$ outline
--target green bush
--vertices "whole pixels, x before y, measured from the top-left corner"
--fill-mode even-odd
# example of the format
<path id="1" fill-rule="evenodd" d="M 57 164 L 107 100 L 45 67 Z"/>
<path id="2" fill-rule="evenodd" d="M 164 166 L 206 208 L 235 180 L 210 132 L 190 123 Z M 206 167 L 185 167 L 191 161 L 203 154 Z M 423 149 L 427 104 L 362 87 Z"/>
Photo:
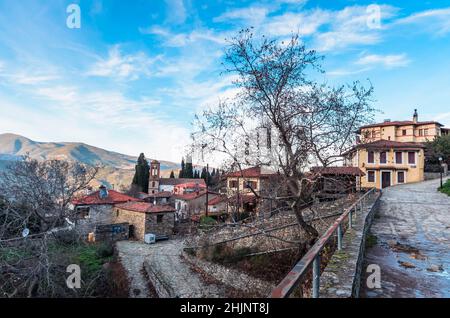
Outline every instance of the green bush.
<path id="1" fill-rule="evenodd" d="M 442 188 L 439 189 L 439 191 L 446 194 L 450 196 L 450 180 L 446 180 L 448 181 L 444 183 Z"/>
<path id="2" fill-rule="evenodd" d="M 113 244 L 107 243 L 106 243 L 99 246 L 96 252 L 97 256 L 101 258 L 107 258 L 113 256 L 114 252 L 114 248 Z"/>

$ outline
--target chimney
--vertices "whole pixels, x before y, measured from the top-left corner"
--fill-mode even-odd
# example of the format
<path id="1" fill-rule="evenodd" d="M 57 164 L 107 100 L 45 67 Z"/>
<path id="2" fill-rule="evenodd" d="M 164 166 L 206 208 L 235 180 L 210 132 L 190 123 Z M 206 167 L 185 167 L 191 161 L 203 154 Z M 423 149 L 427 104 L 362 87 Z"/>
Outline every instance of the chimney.
<path id="1" fill-rule="evenodd" d="M 413 120 L 413 122 L 416 123 L 418 122 L 418 113 L 416 108 L 414 111 Z"/>
<path id="2" fill-rule="evenodd" d="M 103 185 L 102 184 L 99 188 L 99 195 L 101 199 L 107 198 L 108 196 L 108 192 L 107 188 Z"/>

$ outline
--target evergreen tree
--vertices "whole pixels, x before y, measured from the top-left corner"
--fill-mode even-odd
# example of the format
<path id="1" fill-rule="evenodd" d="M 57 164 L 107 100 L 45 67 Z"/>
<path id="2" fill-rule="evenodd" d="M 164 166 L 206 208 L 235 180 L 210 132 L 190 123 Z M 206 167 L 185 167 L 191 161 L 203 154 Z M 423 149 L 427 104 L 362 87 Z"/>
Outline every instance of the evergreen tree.
<path id="1" fill-rule="evenodd" d="M 185 165 L 184 158 L 182 158 L 181 166 L 181 170 L 180 170 L 178 178 L 185 178 L 185 169 L 186 169 Z"/>
<path id="2" fill-rule="evenodd" d="M 190 178 L 190 179 L 194 178 L 194 173 L 193 166 L 191 162 L 187 162 L 185 166 L 184 178 Z"/>
<path id="3" fill-rule="evenodd" d="M 172 170 L 170 174 L 170 178 L 175 178 L 174 171 Z"/>
<path id="4" fill-rule="evenodd" d="M 135 174 L 132 181 L 132 185 L 136 186 L 138 187 L 140 191 L 147 193 L 148 192 L 149 178 L 150 167 L 143 153 L 142 152 L 138 158 L 137 163 L 135 167 Z"/>
<path id="5" fill-rule="evenodd" d="M 207 178 L 206 169 L 207 168 L 203 167 L 201 173 L 200 178 L 204 179 L 205 181 L 206 182 L 207 182 Z"/>

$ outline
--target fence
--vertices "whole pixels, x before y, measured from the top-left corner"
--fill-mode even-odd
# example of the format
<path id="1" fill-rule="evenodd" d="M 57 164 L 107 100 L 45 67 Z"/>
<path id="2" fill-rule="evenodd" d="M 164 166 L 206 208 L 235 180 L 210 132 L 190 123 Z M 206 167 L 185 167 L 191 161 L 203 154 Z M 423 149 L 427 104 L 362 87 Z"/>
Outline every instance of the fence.
<path id="1" fill-rule="evenodd" d="M 379 194 L 375 189 L 371 189 L 349 207 L 344 212 L 324 234 L 303 257 L 270 294 L 272 298 L 285 298 L 290 296 L 301 283 L 305 281 L 308 275 L 310 275 L 312 269 L 312 298 L 319 298 L 320 277 L 321 269 L 321 253 L 329 242 L 333 240 L 333 245 L 337 244 L 336 249 L 342 250 L 342 239 L 345 232 L 346 224 L 348 224 L 348 228 L 352 228 L 353 216 L 364 210 L 370 200 L 379 196 Z M 337 236 L 337 242 L 333 239 Z"/>

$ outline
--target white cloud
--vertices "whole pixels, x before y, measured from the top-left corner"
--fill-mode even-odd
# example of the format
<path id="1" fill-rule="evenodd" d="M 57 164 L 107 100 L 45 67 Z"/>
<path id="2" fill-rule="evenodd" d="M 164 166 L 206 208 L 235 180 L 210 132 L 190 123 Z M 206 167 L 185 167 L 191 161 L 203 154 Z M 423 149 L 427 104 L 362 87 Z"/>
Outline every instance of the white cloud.
<path id="1" fill-rule="evenodd" d="M 442 9 L 438 9 L 428 10 L 416 13 L 404 18 L 399 19 L 392 24 L 393 26 L 404 25 L 415 25 L 419 27 L 414 29 L 415 32 L 426 31 L 434 34 L 440 36 L 444 35 L 450 32 L 450 8 L 444 8 Z"/>
<path id="2" fill-rule="evenodd" d="M 185 8 L 183 0 L 165 0 L 167 8 L 167 16 L 166 21 L 167 23 L 176 24 L 180 24 L 184 23 L 187 17 L 186 8 Z"/>
<path id="3" fill-rule="evenodd" d="M 249 7 L 245 8 L 236 9 L 228 11 L 217 17 L 212 20 L 215 22 L 227 22 L 230 20 L 240 20 L 244 22 L 253 26 L 259 25 L 266 17 L 270 10 L 266 7 Z"/>
<path id="4" fill-rule="evenodd" d="M 404 67 L 408 65 L 411 61 L 408 59 L 406 54 L 390 55 L 379 55 L 373 54 L 371 55 L 367 55 L 363 56 L 356 61 L 356 64 L 360 65 L 364 65 L 375 66 L 380 65 L 389 68 Z"/>
<path id="5" fill-rule="evenodd" d="M 87 71 L 86 75 L 90 76 L 107 77 L 118 79 L 137 80 L 141 75 L 152 76 L 151 67 L 155 61 L 159 60 L 162 57 L 158 56 L 151 58 L 144 53 L 140 52 L 134 54 L 124 55 L 121 53 L 119 45 L 114 45 L 109 51 L 107 59 L 102 59 L 97 62 Z"/>

